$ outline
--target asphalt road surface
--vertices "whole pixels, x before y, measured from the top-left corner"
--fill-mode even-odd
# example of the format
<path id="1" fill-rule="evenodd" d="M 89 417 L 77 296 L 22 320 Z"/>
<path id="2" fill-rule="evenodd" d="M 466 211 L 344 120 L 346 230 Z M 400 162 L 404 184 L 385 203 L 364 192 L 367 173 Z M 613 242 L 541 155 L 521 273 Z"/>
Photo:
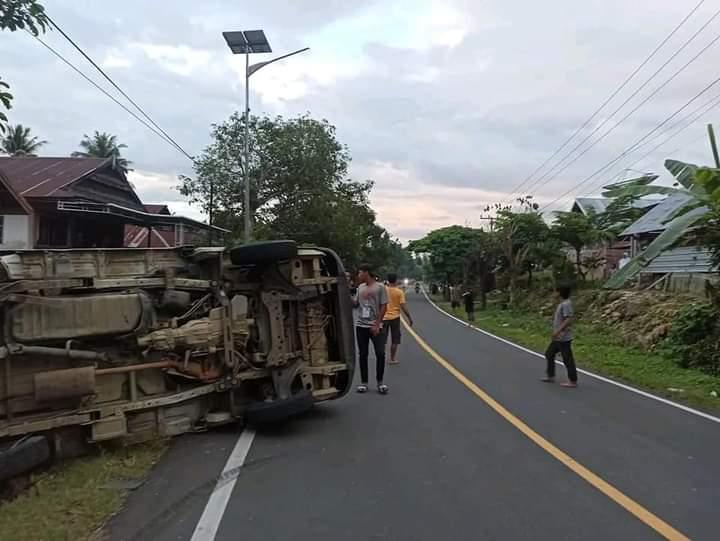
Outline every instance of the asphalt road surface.
<path id="1" fill-rule="evenodd" d="M 387 367 L 390 395 L 353 393 L 340 401 L 324 404 L 291 423 L 255 434 L 248 430 L 239 443 L 239 429 L 179 437 L 146 483 L 131 494 L 125 510 L 112 520 L 106 530 L 111 540 L 343 540 L 569 540 L 720 539 L 720 423 L 582 374 L 577 390 L 540 383 L 544 360 L 467 327 L 439 312 L 421 296 L 410 292 L 407 298 L 422 345 L 405 331 L 399 365 Z"/>

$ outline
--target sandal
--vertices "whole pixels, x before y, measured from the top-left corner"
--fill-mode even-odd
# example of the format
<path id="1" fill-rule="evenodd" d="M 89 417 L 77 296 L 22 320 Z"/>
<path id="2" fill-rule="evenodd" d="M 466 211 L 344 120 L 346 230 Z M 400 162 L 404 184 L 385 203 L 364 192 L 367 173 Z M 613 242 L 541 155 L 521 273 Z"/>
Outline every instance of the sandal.
<path id="1" fill-rule="evenodd" d="M 356 391 L 359 393 L 367 393 L 368 389 L 368 388 L 367 384 L 360 384 L 359 386 L 358 384 Z"/>
<path id="2" fill-rule="evenodd" d="M 388 394 L 389 390 L 388 386 L 384 384 L 380 383 L 379 385 L 378 383 L 378 392 L 383 395 Z"/>

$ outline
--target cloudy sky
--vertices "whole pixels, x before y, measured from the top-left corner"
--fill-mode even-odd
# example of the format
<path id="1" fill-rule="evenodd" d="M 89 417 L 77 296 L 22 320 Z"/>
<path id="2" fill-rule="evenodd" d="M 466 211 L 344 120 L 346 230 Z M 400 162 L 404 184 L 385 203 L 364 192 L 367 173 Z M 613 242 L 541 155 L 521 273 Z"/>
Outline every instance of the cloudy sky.
<path id="1" fill-rule="evenodd" d="M 245 2 L 172 0 L 108 2 L 84 0 L 45 0 L 46 10 L 151 116 L 191 154 L 198 154 L 209 142 L 209 127 L 243 106 L 243 58 L 231 56 L 220 33 L 224 30 L 263 28 L 277 55 L 309 45 L 312 51 L 266 68 L 252 77 L 250 106 L 255 113 L 294 115 L 306 112 L 330 120 L 353 154 L 352 178 L 376 180 L 372 201 L 381 223 L 402 240 L 417 238 L 429 230 L 454 223 L 477 225 L 485 205 L 503 200 L 570 136 L 696 5 L 699 0 L 443 0 L 322 0 Z M 614 117 L 612 113 L 720 9 L 720 0 L 707 0 L 657 55 L 552 163 L 527 183 L 536 200 L 553 208 L 567 207 L 575 196 L 597 194 L 602 182 L 619 177 L 624 168 L 659 171 L 666 156 L 708 164 L 711 158 L 703 134 L 704 124 L 716 118 L 716 110 L 699 116 L 697 122 L 642 161 L 636 161 L 678 128 L 665 132 L 691 112 L 720 93 L 720 82 L 652 135 L 657 137 L 578 187 L 579 183 L 624 152 L 719 76 L 717 62 L 720 43 L 714 45 L 623 122 L 615 125 L 720 34 L 720 16 L 712 22 Z M 197 216 L 174 188 L 178 174 L 191 172 L 189 161 L 79 77 L 28 34 L 3 32 L 0 36 L 2 75 L 17 96 L 9 120 L 31 126 L 36 135 L 49 141 L 43 155 L 66 155 L 75 150 L 82 135 L 98 129 L 119 135 L 135 168 L 131 178 L 144 202 L 167 202 L 179 213 Z M 55 30 L 43 38 L 94 79 L 101 79 Z M 553 165 L 603 122 L 596 135 L 553 170 Z M 566 169 L 559 171 L 590 143 L 614 127 L 611 133 Z M 558 202 L 552 200 L 575 188 Z"/>

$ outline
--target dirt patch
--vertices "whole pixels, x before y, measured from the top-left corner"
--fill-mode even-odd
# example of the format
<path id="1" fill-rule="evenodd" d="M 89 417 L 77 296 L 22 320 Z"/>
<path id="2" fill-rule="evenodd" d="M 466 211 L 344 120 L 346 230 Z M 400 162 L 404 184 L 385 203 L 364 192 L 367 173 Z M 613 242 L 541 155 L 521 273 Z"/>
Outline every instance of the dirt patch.
<path id="1" fill-rule="evenodd" d="M 593 324 L 608 327 L 614 331 L 624 343 L 638 346 L 646 350 L 651 350 L 666 337 L 677 314 L 683 306 L 699 300 L 695 297 L 652 291 L 599 291 L 594 294 L 594 299 L 588 305 L 582 317 Z"/>

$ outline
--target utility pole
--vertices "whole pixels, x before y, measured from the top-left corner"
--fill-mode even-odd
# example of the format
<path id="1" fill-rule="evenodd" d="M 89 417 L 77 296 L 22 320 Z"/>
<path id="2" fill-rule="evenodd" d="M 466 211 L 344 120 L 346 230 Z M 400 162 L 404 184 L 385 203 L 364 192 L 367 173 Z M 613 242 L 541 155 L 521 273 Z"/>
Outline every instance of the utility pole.
<path id="1" fill-rule="evenodd" d="M 489 222 L 490 226 L 490 232 L 494 231 L 495 223 L 497 219 L 496 217 L 492 216 L 482 216 L 478 219 L 482 222 L 482 221 L 486 221 Z"/>
<path id="2" fill-rule="evenodd" d="M 720 168 L 720 155 L 719 157 L 714 131 L 712 124 L 708 124 L 707 128 L 709 136 L 714 159 L 716 168 Z"/>

